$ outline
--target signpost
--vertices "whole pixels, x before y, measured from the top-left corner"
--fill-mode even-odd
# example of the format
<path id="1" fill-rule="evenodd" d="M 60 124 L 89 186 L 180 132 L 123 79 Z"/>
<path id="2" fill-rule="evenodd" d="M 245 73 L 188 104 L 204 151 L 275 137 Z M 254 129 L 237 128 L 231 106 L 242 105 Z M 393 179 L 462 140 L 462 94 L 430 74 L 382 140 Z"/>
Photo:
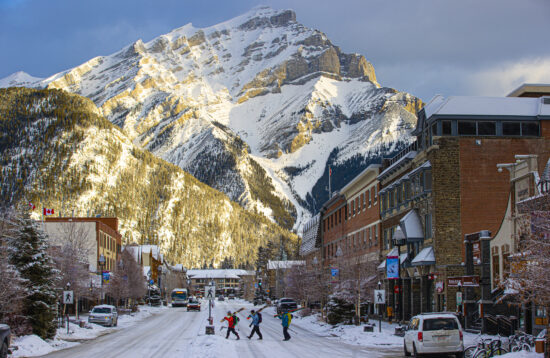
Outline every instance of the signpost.
<path id="1" fill-rule="evenodd" d="M 208 300 L 209 314 L 209 319 L 208 317 L 209 324 L 206 328 L 205 333 L 208 335 L 213 335 L 214 333 L 213 318 L 212 320 L 211 310 L 213 302 L 215 298 L 216 287 L 215 286 L 213 281 L 211 281 L 209 286 L 204 286 L 204 297 Z"/>
<path id="2" fill-rule="evenodd" d="M 381 283 L 379 280 L 378 285 L 378 290 L 374 290 L 374 303 L 378 305 L 379 325 L 379 332 L 381 332 L 381 307 L 380 305 L 382 305 L 386 303 L 385 294 L 385 290 L 381 290 Z"/>
<path id="3" fill-rule="evenodd" d="M 67 308 L 66 310 L 66 305 L 71 304 L 73 304 L 74 299 L 74 295 L 72 290 L 68 290 L 70 287 L 70 283 L 67 283 L 67 290 L 63 291 L 63 295 L 62 299 L 64 306 L 65 304 L 65 309 L 67 321 L 67 334 L 69 334 L 69 314 Z"/>

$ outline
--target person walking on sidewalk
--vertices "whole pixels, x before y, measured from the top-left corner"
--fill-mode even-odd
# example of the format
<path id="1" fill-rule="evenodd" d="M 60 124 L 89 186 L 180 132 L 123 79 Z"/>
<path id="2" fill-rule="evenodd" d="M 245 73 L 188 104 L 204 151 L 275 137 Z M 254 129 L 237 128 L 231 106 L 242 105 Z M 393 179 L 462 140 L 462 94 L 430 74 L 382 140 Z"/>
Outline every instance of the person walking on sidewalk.
<path id="1" fill-rule="evenodd" d="M 288 332 L 289 326 L 291 322 L 292 317 L 288 310 L 285 310 L 282 315 L 278 315 L 277 317 L 282 320 L 283 333 L 284 337 L 284 341 L 287 341 L 291 339 L 291 337 L 289 333 Z"/>
<path id="2" fill-rule="evenodd" d="M 262 335 L 260 331 L 259 326 L 261 322 L 261 313 L 251 310 L 251 315 L 248 317 L 253 319 L 250 325 L 250 326 L 254 326 L 249 336 L 246 337 L 249 339 L 251 339 L 255 332 L 259 336 L 259 340 L 262 340 Z"/>
<path id="3" fill-rule="evenodd" d="M 235 330 L 235 318 L 231 311 L 227 311 L 227 316 L 223 318 L 222 322 L 225 320 L 229 321 L 228 322 L 228 328 L 227 332 L 226 339 L 228 339 L 231 332 L 237 336 L 237 340 L 241 339 L 240 338 L 238 334 Z"/>

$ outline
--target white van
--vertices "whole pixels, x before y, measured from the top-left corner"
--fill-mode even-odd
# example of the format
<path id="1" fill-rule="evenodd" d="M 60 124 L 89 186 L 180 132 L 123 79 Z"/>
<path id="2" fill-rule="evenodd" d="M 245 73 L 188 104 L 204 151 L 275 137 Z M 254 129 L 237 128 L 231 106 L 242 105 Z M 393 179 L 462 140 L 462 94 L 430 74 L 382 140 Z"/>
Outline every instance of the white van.
<path id="1" fill-rule="evenodd" d="M 455 315 L 451 313 L 424 313 L 419 315 L 412 317 L 409 324 L 406 329 L 404 340 L 404 351 L 406 356 L 414 355 L 415 357 L 421 354 L 429 354 L 438 353 L 453 354 L 458 358 L 464 358 L 463 332 L 459 321 Z"/>

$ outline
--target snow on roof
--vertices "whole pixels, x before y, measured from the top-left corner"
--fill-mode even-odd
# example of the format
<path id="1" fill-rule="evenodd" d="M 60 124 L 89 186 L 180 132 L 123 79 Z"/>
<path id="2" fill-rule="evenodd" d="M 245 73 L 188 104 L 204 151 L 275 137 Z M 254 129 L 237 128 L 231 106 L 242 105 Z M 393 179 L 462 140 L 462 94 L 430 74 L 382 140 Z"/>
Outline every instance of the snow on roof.
<path id="1" fill-rule="evenodd" d="M 301 266 L 305 265 L 305 261 L 270 261 L 272 260 L 268 261 L 267 269 L 269 270 L 280 269 L 286 269 L 290 268 L 294 266 Z"/>
<path id="2" fill-rule="evenodd" d="M 486 116 L 523 116 L 527 117 L 546 116 L 550 116 L 550 104 L 544 104 L 544 98 L 505 97 L 489 97 L 467 96 L 453 96 L 445 98 L 437 94 L 424 108 L 427 119 L 435 115 Z"/>
<path id="3" fill-rule="evenodd" d="M 141 245 L 141 252 L 144 253 L 149 254 L 147 253 L 152 253 L 153 258 L 157 259 L 158 261 L 160 257 L 161 258 L 160 250 L 158 246 L 156 245 Z"/>
<path id="4" fill-rule="evenodd" d="M 128 246 L 123 246 L 122 250 L 124 251 L 128 251 L 133 257 L 136 262 L 139 263 L 140 263 L 140 253 L 139 246 L 131 245 L 126 245 Z"/>
<path id="5" fill-rule="evenodd" d="M 304 229 L 302 237 L 302 242 L 300 248 L 300 255 L 305 255 L 315 250 L 315 246 L 319 230 L 320 222 L 320 214 L 317 214 L 304 225 Z"/>
<path id="6" fill-rule="evenodd" d="M 420 217 L 415 208 L 406 214 L 400 221 L 400 226 L 403 230 L 404 235 L 408 241 L 412 240 L 413 241 L 424 238 L 424 233 Z"/>
<path id="7" fill-rule="evenodd" d="M 435 264 L 435 256 L 434 251 L 432 246 L 429 246 L 420 251 L 412 261 L 411 263 L 413 266 L 426 265 Z"/>
<path id="8" fill-rule="evenodd" d="M 254 275 L 255 273 L 254 271 L 250 271 L 238 269 L 192 269 L 187 271 L 187 275 L 192 278 L 197 279 L 204 279 L 210 278 L 214 279 L 229 278 L 239 279 L 241 276 Z"/>

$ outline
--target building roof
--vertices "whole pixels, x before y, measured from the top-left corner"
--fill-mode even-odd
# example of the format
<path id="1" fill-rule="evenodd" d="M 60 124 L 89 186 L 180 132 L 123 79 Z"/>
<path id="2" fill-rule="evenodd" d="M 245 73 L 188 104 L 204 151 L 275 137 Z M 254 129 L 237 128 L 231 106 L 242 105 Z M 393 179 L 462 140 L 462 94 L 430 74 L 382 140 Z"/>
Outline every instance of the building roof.
<path id="1" fill-rule="evenodd" d="M 344 193 L 350 189 L 354 185 L 359 181 L 370 173 L 379 173 L 380 170 L 382 166 L 381 164 L 370 164 L 369 166 L 356 176 L 347 183 L 344 187 L 340 189 L 340 193 Z M 373 179 L 376 179 L 376 176 L 374 176 Z"/>
<path id="2" fill-rule="evenodd" d="M 268 261 L 267 269 L 269 270 L 282 269 L 286 269 L 290 268 L 294 266 L 303 266 L 305 265 L 305 261 L 270 261 L 272 260 Z"/>
<path id="3" fill-rule="evenodd" d="M 300 248 L 300 255 L 306 255 L 316 250 L 316 243 L 318 238 L 321 219 L 320 221 L 320 214 L 317 214 L 305 224 L 302 236 L 302 242 Z"/>
<path id="4" fill-rule="evenodd" d="M 527 94 L 532 95 L 538 94 L 543 95 L 550 95 L 550 84 L 531 84 L 525 83 L 520 86 L 507 95 L 507 97 L 521 97 Z"/>
<path id="5" fill-rule="evenodd" d="M 446 98 L 440 95 L 436 95 L 424 108 L 427 120 L 433 116 L 459 116 L 463 117 L 474 116 L 524 117 L 550 117 L 550 102 L 547 104 L 548 97 L 538 98 L 516 97 L 488 97 L 466 96 L 453 96 Z"/>

